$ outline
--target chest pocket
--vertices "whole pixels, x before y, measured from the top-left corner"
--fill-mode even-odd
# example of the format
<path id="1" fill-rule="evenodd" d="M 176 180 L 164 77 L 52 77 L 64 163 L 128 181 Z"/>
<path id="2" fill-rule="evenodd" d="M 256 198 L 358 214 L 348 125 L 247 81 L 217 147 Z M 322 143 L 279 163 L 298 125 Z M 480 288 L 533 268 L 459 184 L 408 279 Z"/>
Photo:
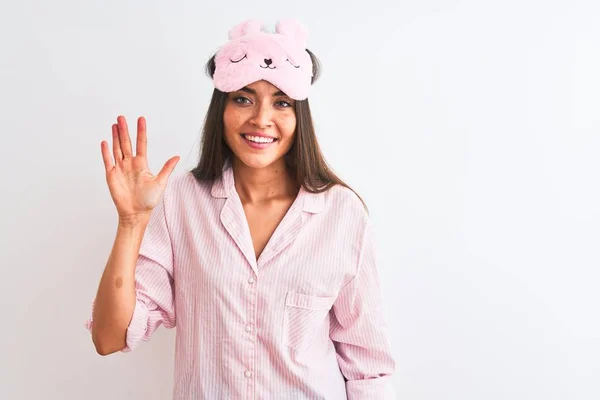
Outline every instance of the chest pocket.
<path id="1" fill-rule="evenodd" d="M 285 301 L 285 305 L 283 327 L 283 340 L 286 345 L 296 350 L 301 350 L 309 346 L 318 337 L 324 335 L 328 335 L 329 330 L 328 317 L 329 312 L 336 298 L 334 297 L 318 297 L 292 292 L 288 292 Z"/>

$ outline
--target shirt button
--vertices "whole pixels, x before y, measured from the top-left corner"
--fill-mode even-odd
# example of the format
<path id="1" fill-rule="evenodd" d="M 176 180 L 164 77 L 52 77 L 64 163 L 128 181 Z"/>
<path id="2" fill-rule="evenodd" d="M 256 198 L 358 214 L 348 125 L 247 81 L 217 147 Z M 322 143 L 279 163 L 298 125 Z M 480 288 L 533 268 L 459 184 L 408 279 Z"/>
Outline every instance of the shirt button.
<path id="1" fill-rule="evenodd" d="M 253 284 L 255 281 L 256 280 L 252 277 L 251 276 L 248 280 L 249 285 L 250 284 Z"/>
<path id="2" fill-rule="evenodd" d="M 250 325 L 246 325 L 245 328 L 246 332 L 250 332 L 252 331 L 252 327 Z"/>
<path id="3" fill-rule="evenodd" d="M 250 378 L 252 376 L 252 372 L 251 371 L 247 371 L 244 373 L 245 377 Z"/>

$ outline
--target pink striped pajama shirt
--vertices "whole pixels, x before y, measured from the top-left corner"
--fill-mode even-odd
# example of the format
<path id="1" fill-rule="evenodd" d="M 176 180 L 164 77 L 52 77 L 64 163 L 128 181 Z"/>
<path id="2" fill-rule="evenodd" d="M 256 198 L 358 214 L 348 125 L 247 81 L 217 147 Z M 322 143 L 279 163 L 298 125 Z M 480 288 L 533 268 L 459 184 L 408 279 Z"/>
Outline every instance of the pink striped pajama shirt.
<path id="1" fill-rule="evenodd" d="M 336 186 L 323 193 L 314 194 L 302 189 L 257 260 L 243 207 L 235 189 L 231 162 L 226 162 L 222 177 L 210 183 L 199 184 L 190 172 L 171 176 L 161 201 L 153 211 L 142 242 L 135 272 L 136 303 L 132 319 L 127 330 L 125 353 L 149 339 L 161 323 L 169 329 L 177 326 L 176 333 L 173 399 L 222 399 L 396 399 L 391 377 L 396 365 L 391 355 L 382 309 L 373 230 L 369 217 L 357 196 L 347 188 Z M 90 317 L 85 326 L 90 330 L 93 322 Z"/>

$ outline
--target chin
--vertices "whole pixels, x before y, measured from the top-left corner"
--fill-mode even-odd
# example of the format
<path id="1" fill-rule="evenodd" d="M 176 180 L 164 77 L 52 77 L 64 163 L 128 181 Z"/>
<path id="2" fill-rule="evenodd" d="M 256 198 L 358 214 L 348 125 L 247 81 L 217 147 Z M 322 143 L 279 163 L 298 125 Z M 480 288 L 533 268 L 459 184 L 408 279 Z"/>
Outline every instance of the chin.
<path id="1" fill-rule="evenodd" d="M 245 165 L 250 168 L 259 169 L 267 167 L 277 161 L 279 160 L 271 156 L 264 154 L 265 155 L 251 154 L 246 153 L 241 155 L 236 155 L 239 160 Z"/>

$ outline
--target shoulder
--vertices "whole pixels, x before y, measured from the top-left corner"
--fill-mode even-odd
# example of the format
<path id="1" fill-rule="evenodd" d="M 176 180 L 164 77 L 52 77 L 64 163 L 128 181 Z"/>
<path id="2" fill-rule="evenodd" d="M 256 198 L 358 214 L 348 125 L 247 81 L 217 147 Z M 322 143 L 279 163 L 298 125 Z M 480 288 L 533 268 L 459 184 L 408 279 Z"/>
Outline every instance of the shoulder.
<path id="1" fill-rule="evenodd" d="M 332 236 L 338 246 L 341 243 L 342 248 L 346 249 L 347 254 L 353 254 L 352 259 L 356 260 L 360 259 L 365 247 L 371 242 L 372 222 L 370 216 L 358 194 L 349 188 L 339 184 L 332 187 L 323 193 L 325 197 L 325 214 L 324 218 L 328 226 L 336 233 Z M 358 266 L 358 260 L 355 265 Z"/>
<path id="2" fill-rule="evenodd" d="M 184 171 L 176 174 L 174 173 L 170 176 L 167 185 L 167 190 L 171 193 L 176 193 L 187 190 L 196 189 L 204 190 L 212 188 L 212 181 L 201 182 L 197 180 L 194 176 L 191 171 Z"/>
<path id="3" fill-rule="evenodd" d="M 184 171 L 176 174 L 174 172 L 169 178 L 164 193 L 165 201 L 176 207 L 181 206 L 185 207 L 185 205 L 193 201 L 205 202 L 211 195 L 212 182 L 207 181 L 205 182 L 198 181 L 190 171 Z"/>
<path id="4" fill-rule="evenodd" d="M 361 236 L 365 228 L 370 222 L 370 217 L 363 203 L 360 198 L 352 189 L 338 184 L 333 186 L 321 194 L 324 198 L 324 213 L 323 217 L 330 222 L 343 228 L 348 236 L 356 235 Z"/>
<path id="5" fill-rule="evenodd" d="M 333 186 L 323 193 L 325 197 L 325 202 L 328 208 L 336 209 L 346 214 L 349 214 L 361 219 L 369 217 L 363 203 L 357 194 L 352 189 L 338 184 Z"/>

